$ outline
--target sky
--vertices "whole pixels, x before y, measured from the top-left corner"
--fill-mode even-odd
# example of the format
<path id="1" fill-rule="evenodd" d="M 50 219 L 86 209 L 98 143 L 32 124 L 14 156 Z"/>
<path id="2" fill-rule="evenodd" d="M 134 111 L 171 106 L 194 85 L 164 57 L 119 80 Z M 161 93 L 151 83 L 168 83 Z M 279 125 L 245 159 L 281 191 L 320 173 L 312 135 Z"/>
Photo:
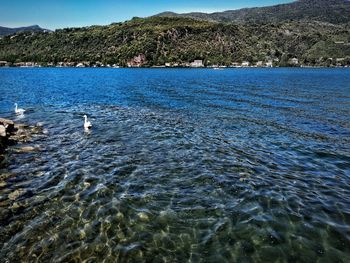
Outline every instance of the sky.
<path id="1" fill-rule="evenodd" d="M 128 20 L 135 16 L 142 17 L 150 16 L 165 11 L 171 11 L 180 13 L 195 12 L 205 12 L 209 13 L 213 12 L 237 9 L 246 7 L 265 6 L 293 2 L 293 0 L 1 0 L 0 7 L 0 26 L 11 27 L 16 27 L 33 25 L 37 25 L 51 30 L 68 27 L 77 27 L 95 25 L 107 25 L 114 22 L 119 22 Z"/>

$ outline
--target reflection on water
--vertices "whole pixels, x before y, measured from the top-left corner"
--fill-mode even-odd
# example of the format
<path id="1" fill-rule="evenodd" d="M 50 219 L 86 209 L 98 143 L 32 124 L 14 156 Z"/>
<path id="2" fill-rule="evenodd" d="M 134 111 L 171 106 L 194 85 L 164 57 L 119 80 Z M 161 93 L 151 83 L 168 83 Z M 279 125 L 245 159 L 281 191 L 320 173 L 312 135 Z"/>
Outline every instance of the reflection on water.
<path id="1" fill-rule="evenodd" d="M 16 69 L 0 71 L 0 90 L 5 96 L 0 99 L 0 109 L 5 117 L 12 117 L 8 102 L 19 101 L 30 108 L 23 121 L 31 123 L 42 122 L 47 133 L 34 136 L 26 145 L 40 147 L 40 152 L 9 155 L 9 166 L 0 172 L 0 258 L 5 262 L 117 262 L 317 262 L 350 262 L 350 121 L 350 73 L 344 70 L 227 70 L 221 71 L 199 70 L 170 70 Z M 93 130 L 84 132 L 82 117 L 86 113 L 93 124 Z"/>

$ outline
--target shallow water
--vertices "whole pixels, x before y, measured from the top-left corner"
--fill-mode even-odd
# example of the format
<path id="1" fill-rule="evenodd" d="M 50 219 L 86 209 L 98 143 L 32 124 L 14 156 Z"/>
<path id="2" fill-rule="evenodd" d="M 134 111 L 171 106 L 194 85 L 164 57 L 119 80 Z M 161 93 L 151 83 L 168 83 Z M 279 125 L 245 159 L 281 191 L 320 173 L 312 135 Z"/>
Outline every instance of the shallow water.
<path id="1" fill-rule="evenodd" d="M 28 110 L 21 122 L 33 124 L 41 121 L 47 134 L 39 134 L 26 144 L 40 148 L 39 152 L 20 154 L 10 153 L 7 167 L 0 171 L 0 256 L 1 262 L 167 262 L 350 262 L 350 69 L 228 69 L 224 71 L 181 69 L 0 69 L 0 116 L 14 118 L 12 106 L 15 101 Z M 84 114 L 88 115 L 94 126 L 91 132 L 83 132 L 82 123 Z"/>

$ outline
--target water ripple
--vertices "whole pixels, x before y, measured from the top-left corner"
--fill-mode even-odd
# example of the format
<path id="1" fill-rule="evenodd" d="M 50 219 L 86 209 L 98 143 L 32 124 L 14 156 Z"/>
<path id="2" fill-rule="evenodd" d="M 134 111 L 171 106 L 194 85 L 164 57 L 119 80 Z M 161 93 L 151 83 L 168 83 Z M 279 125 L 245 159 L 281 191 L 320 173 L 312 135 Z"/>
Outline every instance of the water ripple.
<path id="1" fill-rule="evenodd" d="M 0 172 L 0 258 L 7 262 L 148 262 L 157 260 L 161 262 L 271 262 L 350 261 L 350 162 L 349 133 L 350 121 L 346 114 L 350 111 L 348 86 L 334 90 L 330 81 L 345 85 L 348 75 L 338 70 L 321 83 L 315 84 L 315 77 L 328 73 L 311 71 L 309 75 L 297 70 L 249 71 L 223 71 L 220 80 L 215 77 L 215 72 L 203 70 L 194 71 L 110 70 L 53 70 L 49 72 L 56 77 L 50 80 L 31 76 L 45 71 L 22 71 L 25 77 L 18 79 L 18 84 L 39 81 L 34 92 L 21 89 L 24 97 L 30 93 L 31 111 L 24 117 L 27 122 L 43 122 L 48 135 L 33 137 L 29 144 L 39 146 L 40 152 L 21 154 L 12 153 L 9 157 L 9 166 Z M 82 117 L 86 112 L 94 125 L 92 131 L 87 133 L 81 128 Z M 10 83 L 17 71 L 0 72 L 0 78 L 9 78 L 6 83 Z M 72 87 L 80 81 L 84 83 L 79 85 L 86 93 L 78 99 L 82 91 Z M 6 86 L 0 83 L 0 90 L 9 96 Z M 11 111 L 3 110 L 3 115 L 11 118 Z M 38 96 L 47 93 L 51 90 L 52 98 Z M 294 84 L 293 76 L 303 79 Z M 334 97 L 326 97 L 332 91 Z"/>

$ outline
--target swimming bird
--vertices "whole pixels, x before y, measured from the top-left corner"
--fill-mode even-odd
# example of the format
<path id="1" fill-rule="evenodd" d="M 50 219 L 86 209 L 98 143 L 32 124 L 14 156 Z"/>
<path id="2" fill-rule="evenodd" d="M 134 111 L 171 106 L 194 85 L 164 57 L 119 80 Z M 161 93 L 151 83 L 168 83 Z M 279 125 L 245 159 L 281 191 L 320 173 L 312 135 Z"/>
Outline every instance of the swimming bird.
<path id="1" fill-rule="evenodd" d="M 87 120 L 87 115 L 84 115 L 84 128 L 86 129 L 90 129 L 92 126 L 91 122 Z"/>
<path id="2" fill-rule="evenodd" d="M 15 113 L 21 115 L 19 114 L 24 114 L 25 110 L 23 109 L 18 108 L 18 104 L 16 103 L 15 103 Z"/>

